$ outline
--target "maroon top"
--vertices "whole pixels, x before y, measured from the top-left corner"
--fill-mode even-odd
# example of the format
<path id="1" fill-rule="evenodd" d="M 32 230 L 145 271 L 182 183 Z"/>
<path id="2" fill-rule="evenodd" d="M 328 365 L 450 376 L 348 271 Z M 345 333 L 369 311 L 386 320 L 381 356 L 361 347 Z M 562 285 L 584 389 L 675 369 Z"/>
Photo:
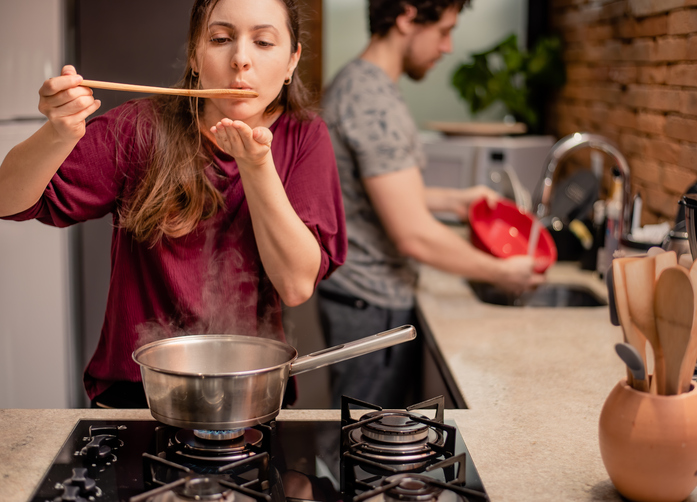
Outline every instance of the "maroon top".
<path id="1" fill-rule="evenodd" d="M 138 242 L 119 226 L 117 208 L 146 169 L 146 152 L 136 146 L 134 122 L 137 110 L 150 105 L 148 99 L 129 102 L 90 121 L 86 133 L 51 181 L 40 200 L 30 209 L 6 218 L 14 220 L 36 219 L 59 228 L 112 213 L 114 222 L 111 250 L 111 275 L 105 317 L 98 346 L 84 374 L 85 388 L 91 400 L 115 381 L 141 381 L 140 369 L 131 356 L 134 349 L 150 341 L 175 335 L 197 333 L 227 333 L 269 337 L 284 340 L 280 299 L 263 268 L 254 237 L 249 211 L 236 163 L 233 158 L 216 148 L 215 166 L 209 166 L 207 174 L 224 197 L 226 207 L 213 218 L 201 222 L 192 234 L 176 239 L 165 238 L 154 246 Z M 347 247 L 342 199 L 334 156 L 326 126 L 322 120 L 299 121 L 283 113 L 270 128 L 273 133 L 272 152 L 276 168 L 292 206 L 318 240 L 321 251 L 321 263 L 317 283 L 344 262 Z M 128 120 L 119 120 L 119 113 L 125 113 Z"/>

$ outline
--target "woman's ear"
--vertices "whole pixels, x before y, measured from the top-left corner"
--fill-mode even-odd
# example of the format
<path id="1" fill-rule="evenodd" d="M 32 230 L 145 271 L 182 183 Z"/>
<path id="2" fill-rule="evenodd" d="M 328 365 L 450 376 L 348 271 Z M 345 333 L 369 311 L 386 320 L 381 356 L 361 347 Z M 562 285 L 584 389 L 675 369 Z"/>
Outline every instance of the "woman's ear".
<path id="1" fill-rule="evenodd" d="M 302 50 L 302 45 L 298 42 L 298 48 L 296 52 L 292 54 L 290 59 L 288 68 L 288 72 L 285 79 L 291 78 L 299 62 L 301 56 Z"/>
<path id="2" fill-rule="evenodd" d="M 410 34 L 414 26 L 413 22 L 417 15 L 417 10 L 415 6 L 411 5 L 405 5 L 404 10 L 401 14 L 396 17 L 395 26 L 399 32 L 403 34 Z"/>

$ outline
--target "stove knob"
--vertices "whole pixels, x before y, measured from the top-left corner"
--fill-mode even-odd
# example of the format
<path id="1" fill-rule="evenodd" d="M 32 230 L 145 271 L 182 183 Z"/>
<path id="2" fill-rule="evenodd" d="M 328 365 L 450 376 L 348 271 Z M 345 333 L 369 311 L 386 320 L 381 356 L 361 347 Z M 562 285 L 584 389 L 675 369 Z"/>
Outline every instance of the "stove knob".
<path id="1" fill-rule="evenodd" d="M 102 460 L 111 458 L 112 449 L 110 445 L 114 445 L 113 441 L 117 439 L 115 436 L 109 435 L 99 435 L 92 438 L 90 442 L 80 451 L 80 455 L 91 460 Z"/>
<path id="2" fill-rule="evenodd" d="M 86 498 L 82 497 L 80 493 L 80 488 L 77 486 L 64 486 L 64 492 L 61 496 L 54 499 L 54 502 L 89 502 Z"/>
<path id="3" fill-rule="evenodd" d="M 63 482 L 63 486 L 74 486 L 79 488 L 83 496 L 95 495 L 97 491 L 95 480 L 87 476 L 87 468 L 72 468 L 72 477 Z"/>

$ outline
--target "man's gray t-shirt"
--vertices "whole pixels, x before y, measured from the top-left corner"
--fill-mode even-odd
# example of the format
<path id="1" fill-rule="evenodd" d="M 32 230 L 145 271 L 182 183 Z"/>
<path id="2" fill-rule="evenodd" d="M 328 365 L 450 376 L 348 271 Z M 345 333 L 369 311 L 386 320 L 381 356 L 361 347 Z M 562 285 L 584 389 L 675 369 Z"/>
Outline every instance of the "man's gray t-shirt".
<path id="1" fill-rule="evenodd" d="M 322 102 L 322 115 L 328 126 L 337 162 L 342 189 L 349 246 L 346 262 L 320 287 L 350 293 L 380 307 L 396 309 L 407 309 L 413 306 L 417 273 L 416 264 L 400 253 L 389 239 L 364 189 L 362 179 L 415 167 L 424 168 L 425 157 L 416 125 L 397 86 L 382 69 L 367 61 L 356 59 L 348 64 L 339 72 L 325 92 Z"/>

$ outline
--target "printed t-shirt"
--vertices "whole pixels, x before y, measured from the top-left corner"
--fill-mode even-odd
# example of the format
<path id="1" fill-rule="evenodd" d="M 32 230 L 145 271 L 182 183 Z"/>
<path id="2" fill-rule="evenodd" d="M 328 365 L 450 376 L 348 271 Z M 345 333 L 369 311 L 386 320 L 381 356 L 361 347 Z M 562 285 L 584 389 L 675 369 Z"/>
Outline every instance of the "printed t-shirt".
<path id="1" fill-rule="evenodd" d="M 349 246 L 346 262 L 322 287 L 328 290 L 347 292 L 379 307 L 397 309 L 407 309 L 413 306 L 417 272 L 414 261 L 402 255 L 388 237 L 364 189 L 363 179 L 415 167 L 424 168 L 426 163 L 417 128 L 398 87 L 382 69 L 367 61 L 356 59 L 348 64 L 338 73 L 325 92 L 322 103 L 322 115 L 328 126 L 336 157 L 343 197 Z"/>

